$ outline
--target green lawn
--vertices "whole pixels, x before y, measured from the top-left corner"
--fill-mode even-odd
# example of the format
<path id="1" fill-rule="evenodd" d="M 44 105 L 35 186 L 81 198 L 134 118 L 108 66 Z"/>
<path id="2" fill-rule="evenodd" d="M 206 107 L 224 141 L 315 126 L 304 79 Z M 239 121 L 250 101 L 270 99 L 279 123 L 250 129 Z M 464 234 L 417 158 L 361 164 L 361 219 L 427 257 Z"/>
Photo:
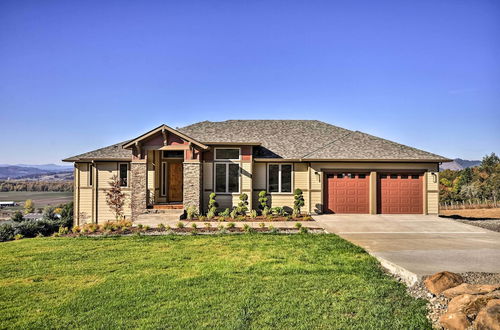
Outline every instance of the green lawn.
<path id="1" fill-rule="evenodd" d="M 288 328 L 397 329 L 429 329 L 424 301 L 414 299 L 405 293 L 405 287 L 382 273 L 376 260 L 359 248 L 333 235 L 253 235 L 129 237 L 109 238 L 39 238 L 0 243 L 0 328 L 124 328 L 129 327 L 152 328 L 218 328 L 233 329 Z"/>

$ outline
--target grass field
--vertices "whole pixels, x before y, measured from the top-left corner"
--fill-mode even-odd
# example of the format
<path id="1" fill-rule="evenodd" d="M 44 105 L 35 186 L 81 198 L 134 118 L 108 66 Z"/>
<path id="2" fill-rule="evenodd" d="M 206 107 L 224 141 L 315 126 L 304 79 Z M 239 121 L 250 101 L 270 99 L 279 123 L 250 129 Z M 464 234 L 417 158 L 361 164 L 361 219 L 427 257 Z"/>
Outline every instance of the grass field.
<path id="1" fill-rule="evenodd" d="M 357 329 L 420 329 L 431 328 L 426 316 L 425 302 L 411 298 L 406 292 L 404 286 L 383 273 L 375 259 L 361 249 L 333 235 L 254 235 L 128 237 L 106 238 L 39 238 L 0 243 L 0 328 L 159 328 L 288 329 L 292 328 Z"/>

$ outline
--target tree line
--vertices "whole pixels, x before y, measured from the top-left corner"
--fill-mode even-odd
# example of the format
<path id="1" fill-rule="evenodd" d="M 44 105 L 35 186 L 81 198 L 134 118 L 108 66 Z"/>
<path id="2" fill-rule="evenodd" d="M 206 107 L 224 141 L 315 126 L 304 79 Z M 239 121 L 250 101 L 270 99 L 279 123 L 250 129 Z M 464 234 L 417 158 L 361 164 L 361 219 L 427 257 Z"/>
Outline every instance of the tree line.
<path id="1" fill-rule="evenodd" d="M 55 192 L 68 192 L 73 191 L 73 181 L 29 181 L 7 180 L 0 180 L 0 192 L 21 191 L 46 192 L 52 191 Z"/>
<path id="2" fill-rule="evenodd" d="M 447 204 L 458 203 L 481 204 L 487 202 L 491 202 L 496 205 L 499 197 L 500 189 L 500 158 L 494 153 L 484 156 L 480 165 L 476 167 L 463 169 L 459 171 L 449 170 L 445 170 L 440 173 L 440 202 Z"/>

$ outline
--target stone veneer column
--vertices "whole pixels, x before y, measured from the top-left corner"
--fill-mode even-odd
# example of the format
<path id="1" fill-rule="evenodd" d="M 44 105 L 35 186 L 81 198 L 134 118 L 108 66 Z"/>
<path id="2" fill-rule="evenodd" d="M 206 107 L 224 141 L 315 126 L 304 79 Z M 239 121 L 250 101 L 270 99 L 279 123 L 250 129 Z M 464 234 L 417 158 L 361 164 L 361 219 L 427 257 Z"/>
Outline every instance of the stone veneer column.
<path id="1" fill-rule="evenodd" d="M 136 221 L 138 216 L 144 212 L 147 206 L 146 201 L 146 189 L 147 171 L 146 162 L 132 162 L 131 165 L 131 205 L 132 221 Z"/>
<path id="2" fill-rule="evenodd" d="M 183 203 L 185 210 L 190 206 L 195 206 L 198 213 L 201 209 L 202 183 L 202 164 L 199 162 L 183 162 Z"/>

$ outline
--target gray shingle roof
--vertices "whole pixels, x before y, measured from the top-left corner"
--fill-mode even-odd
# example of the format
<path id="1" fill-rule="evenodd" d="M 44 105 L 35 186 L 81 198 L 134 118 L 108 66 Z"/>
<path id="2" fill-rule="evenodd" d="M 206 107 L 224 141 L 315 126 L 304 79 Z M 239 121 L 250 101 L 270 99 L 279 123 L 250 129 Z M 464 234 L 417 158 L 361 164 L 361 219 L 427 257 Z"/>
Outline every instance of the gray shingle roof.
<path id="1" fill-rule="evenodd" d="M 118 159 L 116 160 L 132 159 L 132 151 L 127 149 L 123 149 L 122 146 L 130 140 L 128 140 L 116 144 L 98 149 L 78 155 L 74 156 L 68 158 L 63 160 L 64 161 L 73 162 L 87 160 L 102 159 L 111 160 Z"/>
<path id="2" fill-rule="evenodd" d="M 351 160 L 410 160 L 417 161 L 421 160 L 442 161 L 449 160 L 444 157 L 367 134 L 357 131 L 352 131 L 323 122 L 315 120 L 230 120 L 221 122 L 213 122 L 207 121 L 196 123 L 177 130 L 192 138 L 209 145 L 213 143 L 260 143 L 260 146 L 254 148 L 254 157 L 259 158 L 308 159 Z M 131 151 L 121 148 L 127 141 L 66 159 L 66 161 L 74 161 L 92 159 L 131 159 Z"/>

